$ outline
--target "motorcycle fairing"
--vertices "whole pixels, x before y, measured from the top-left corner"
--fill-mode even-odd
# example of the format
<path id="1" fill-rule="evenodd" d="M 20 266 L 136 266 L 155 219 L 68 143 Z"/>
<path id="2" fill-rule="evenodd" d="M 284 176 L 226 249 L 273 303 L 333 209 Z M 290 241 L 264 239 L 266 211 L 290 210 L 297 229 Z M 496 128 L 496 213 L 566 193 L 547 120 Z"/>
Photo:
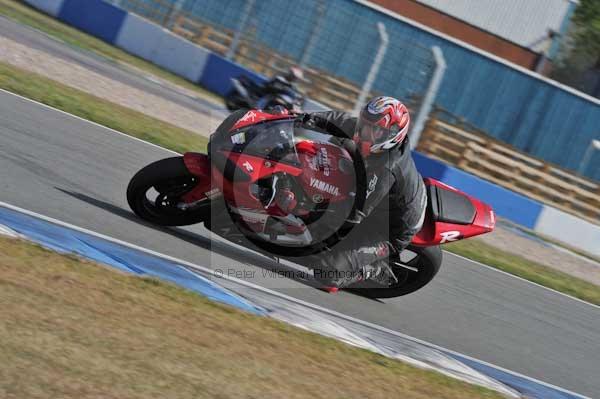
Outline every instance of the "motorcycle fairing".
<path id="1" fill-rule="evenodd" d="M 189 172 L 197 178 L 198 184 L 189 192 L 182 196 L 182 201 L 188 204 L 200 201 L 206 199 L 212 199 L 221 192 L 216 191 L 212 184 L 211 173 L 211 163 L 209 157 L 205 154 L 193 152 L 188 152 L 184 154 L 183 159 L 185 165 Z"/>
<path id="2" fill-rule="evenodd" d="M 354 190 L 355 181 L 354 180 L 352 159 L 346 150 L 334 144 L 325 142 L 301 141 L 296 146 L 296 148 L 303 172 L 299 178 L 305 192 L 308 197 L 313 199 L 314 203 L 320 203 L 326 201 L 334 203 L 347 200 L 350 192 Z"/>
<path id="3" fill-rule="evenodd" d="M 264 208 L 260 201 L 252 192 L 251 186 L 255 184 L 260 180 L 282 172 L 293 176 L 298 176 L 303 173 L 301 168 L 281 162 L 272 162 L 255 156 L 230 152 L 224 155 L 235 165 L 236 170 L 245 175 L 248 179 L 229 179 L 227 175 L 227 170 L 222 173 L 219 168 L 212 168 L 212 175 L 213 185 L 222 189 L 224 195 L 233 206 L 240 207 L 261 209 Z"/>
<path id="4" fill-rule="evenodd" d="M 295 133 L 293 116 L 286 113 L 279 114 L 265 113 L 259 110 L 251 110 L 242 116 L 228 132 L 216 132 L 211 139 L 211 157 L 196 153 L 185 153 L 184 159 L 187 169 L 203 183 L 182 197 L 186 204 L 222 194 L 229 207 L 246 220 L 253 231 L 263 231 L 274 218 L 285 225 L 286 234 L 302 234 L 306 226 L 300 226 L 295 218 L 307 213 L 296 213 L 288 220 L 289 213 L 279 208 L 273 198 L 277 190 L 276 175 L 289 175 L 297 179 L 307 200 L 314 204 L 341 203 L 354 195 L 353 190 L 355 184 L 351 158 L 345 149 L 323 140 L 314 141 L 304 136 L 301 131 Z M 495 217 L 493 210 L 486 204 L 452 187 L 428 177 L 424 181 L 428 189 L 428 204 L 424 223 L 422 228 L 413 239 L 412 244 L 419 246 L 432 246 L 490 232 L 494 229 Z M 266 199 L 257 194 L 260 180 L 272 189 Z M 297 211 L 307 212 L 305 208 Z"/>
<path id="5" fill-rule="evenodd" d="M 288 119 L 292 120 L 295 119 L 295 116 L 289 114 L 287 110 L 281 113 L 272 113 L 264 112 L 261 110 L 254 109 L 247 112 L 234 124 L 230 130 L 232 132 L 258 123 L 267 121 Z"/>
<path id="6" fill-rule="evenodd" d="M 222 193 L 228 198 L 233 200 L 232 204 L 234 208 L 243 209 L 238 213 L 245 216 L 249 216 L 249 210 L 254 210 L 255 214 L 256 229 L 263 229 L 269 214 L 283 218 L 287 215 L 275 208 L 266 210 L 259 199 L 252 194 L 250 186 L 261 179 L 280 172 L 284 172 L 302 179 L 307 167 L 303 161 L 302 166 L 297 167 L 282 163 L 271 163 L 259 157 L 244 154 L 228 153 L 237 168 L 244 170 L 249 180 L 242 182 L 238 181 L 234 184 L 221 173 L 217 167 L 210 168 L 210 162 L 207 155 L 198 153 L 186 153 L 183 158 L 187 168 L 193 175 L 198 176 L 201 183 L 193 190 L 182 197 L 185 202 L 190 203 Z M 471 204 L 475 212 L 471 222 L 467 224 L 465 220 L 460 223 L 439 220 L 433 210 L 432 199 L 429 195 L 425 220 L 422 229 L 413 237 L 412 244 L 419 246 L 432 246 L 454 241 L 490 232 L 495 228 L 495 214 L 490 206 L 450 186 L 431 178 L 427 178 L 423 180 L 427 186 L 434 186 L 438 190 L 444 190 L 460 196 Z M 302 144 L 299 149 L 300 159 L 304 156 L 315 156 L 318 152 L 320 143 Z M 302 229 L 295 227 L 290 223 L 289 231 L 295 234 L 301 233 Z M 314 193 L 325 197 L 329 193 L 315 189 Z M 329 199 L 336 199 L 329 194 Z M 312 193 L 307 190 L 307 194 Z"/>
<path id="7" fill-rule="evenodd" d="M 495 214 L 490 206 L 466 194 L 455 188 L 431 178 L 425 178 L 424 182 L 428 189 L 428 202 L 425 220 L 422 229 L 413 237 L 412 244 L 419 246 L 432 246 L 447 243 L 490 232 L 495 228 Z M 451 199 L 443 204 L 435 203 L 446 199 Z M 438 192 L 437 198 L 432 198 L 432 193 Z M 440 213 L 440 204 L 446 215 Z M 443 195 L 444 191 L 449 191 L 450 195 Z"/>

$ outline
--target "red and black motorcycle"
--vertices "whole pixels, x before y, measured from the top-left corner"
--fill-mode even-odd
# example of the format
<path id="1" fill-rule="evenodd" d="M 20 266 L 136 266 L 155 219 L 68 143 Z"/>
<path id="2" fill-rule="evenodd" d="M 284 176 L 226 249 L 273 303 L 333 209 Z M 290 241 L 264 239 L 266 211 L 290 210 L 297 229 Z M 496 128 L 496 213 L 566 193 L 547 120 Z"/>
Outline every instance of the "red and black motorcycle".
<path id="1" fill-rule="evenodd" d="M 143 219 L 162 226 L 178 226 L 202 223 L 211 231 L 233 242 L 246 245 L 249 241 L 268 254 L 289 258 L 317 253 L 341 239 L 340 228 L 351 213 L 360 210 L 369 188 L 357 183 L 361 176 L 350 153 L 339 139 L 298 126 L 294 116 L 286 113 L 276 114 L 250 110 L 227 131 L 218 131 L 211 136 L 208 154 L 188 152 L 182 156 L 157 161 L 143 168 L 130 181 L 127 191 L 127 199 L 132 210 Z M 399 282 L 387 287 L 365 283 L 355 287 L 363 294 L 371 297 L 386 298 L 404 295 L 416 291 L 431 281 L 441 266 L 442 254 L 439 245 L 493 231 L 496 216 L 490 206 L 434 179 L 426 178 L 428 207 L 423 228 L 414 238 L 411 246 L 390 264 Z"/>

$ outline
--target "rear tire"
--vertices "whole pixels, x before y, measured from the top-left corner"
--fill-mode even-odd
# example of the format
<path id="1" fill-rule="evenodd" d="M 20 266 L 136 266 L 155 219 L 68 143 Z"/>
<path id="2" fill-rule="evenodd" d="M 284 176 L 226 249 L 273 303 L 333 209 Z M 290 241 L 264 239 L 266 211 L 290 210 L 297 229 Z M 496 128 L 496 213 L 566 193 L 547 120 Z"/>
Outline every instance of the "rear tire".
<path id="1" fill-rule="evenodd" d="M 409 246 L 407 250 L 414 252 L 417 256 L 405 264 L 418 269 L 416 273 L 399 267 L 392 267 L 394 272 L 399 279 L 399 283 L 386 288 L 381 286 L 376 288 L 356 288 L 351 290 L 363 296 L 382 299 L 403 296 L 414 292 L 420 289 L 429 283 L 439 271 L 442 263 L 442 252 L 440 246 L 426 247 Z"/>
<path id="2" fill-rule="evenodd" d="M 131 180 L 127 189 L 127 198 L 130 208 L 141 218 L 151 223 L 163 226 L 183 226 L 202 222 L 210 217 L 210 201 L 206 200 L 207 204 L 193 210 L 182 210 L 175 206 L 180 196 L 192 190 L 197 185 L 197 178 L 190 173 L 184 163 L 182 157 L 173 157 L 154 162 L 137 172 Z M 162 201 L 153 201 L 147 197 L 147 193 L 152 188 L 162 196 Z"/>

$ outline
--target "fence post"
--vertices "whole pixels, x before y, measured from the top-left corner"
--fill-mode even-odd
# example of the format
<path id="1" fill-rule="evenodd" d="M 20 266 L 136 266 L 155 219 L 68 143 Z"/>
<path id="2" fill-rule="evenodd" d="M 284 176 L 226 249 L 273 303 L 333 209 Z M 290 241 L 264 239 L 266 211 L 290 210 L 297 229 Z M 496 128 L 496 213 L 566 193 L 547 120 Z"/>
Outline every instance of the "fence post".
<path id="1" fill-rule="evenodd" d="M 317 6 L 316 17 L 317 19 L 314 25 L 303 51 L 299 64 L 300 69 L 305 67 L 309 60 L 314 47 L 317 41 L 323 23 L 326 10 L 324 0 L 318 0 Z"/>
<path id="2" fill-rule="evenodd" d="M 411 149 L 415 149 L 417 145 L 427 120 L 432 108 L 440 86 L 447 66 L 442 50 L 437 46 L 433 46 L 432 51 L 436 65 L 435 69 L 422 103 L 414 123 L 410 137 Z"/>
<path id="3" fill-rule="evenodd" d="M 364 103 L 366 98 L 369 93 L 381 66 L 389 43 L 389 38 L 385 26 L 382 22 L 378 22 L 377 25 L 380 37 L 380 45 L 378 49 L 372 65 L 367 76 L 355 105 L 353 112 L 356 116 L 359 112 Z"/>
<path id="4" fill-rule="evenodd" d="M 183 7 L 185 0 L 176 0 L 171 6 L 164 19 L 163 24 L 164 27 L 170 30 L 172 30 L 175 21 L 178 15 Z"/>
<path id="5" fill-rule="evenodd" d="M 234 36 L 231 44 L 226 54 L 226 58 L 229 60 L 232 60 L 239 45 L 239 42 L 248 22 L 249 18 L 255 3 L 255 0 L 246 0 L 246 4 L 242 13 L 242 17 L 239 24 L 238 28 Z"/>
<path id="6" fill-rule="evenodd" d="M 600 140 L 593 139 L 590 142 L 585 152 L 579 165 L 577 173 L 581 176 L 585 176 L 586 168 L 591 160 L 592 154 L 595 150 L 600 150 Z"/>

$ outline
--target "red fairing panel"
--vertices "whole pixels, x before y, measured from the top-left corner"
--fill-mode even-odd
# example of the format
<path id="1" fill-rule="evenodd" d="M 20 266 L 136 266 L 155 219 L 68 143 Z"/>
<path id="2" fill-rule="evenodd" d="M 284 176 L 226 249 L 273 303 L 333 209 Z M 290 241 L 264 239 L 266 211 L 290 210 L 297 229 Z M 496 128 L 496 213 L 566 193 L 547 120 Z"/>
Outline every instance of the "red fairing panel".
<path id="1" fill-rule="evenodd" d="M 302 169 L 279 162 L 269 162 L 262 158 L 245 154 L 229 153 L 223 154 L 250 177 L 250 181 L 241 181 L 234 184 L 224 178 L 222 173 L 212 164 L 206 154 L 188 152 L 183 155 L 184 164 L 191 174 L 197 177 L 198 185 L 191 191 L 185 194 L 182 198 L 184 202 L 191 203 L 208 197 L 213 198 L 224 194 L 227 199 L 238 206 L 254 207 L 261 206 L 257 199 L 250 194 L 250 185 L 260 179 L 274 174 L 283 172 L 295 176 L 302 174 Z"/>
<path id="2" fill-rule="evenodd" d="M 207 154 L 188 152 L 183 155 L 183 160 L 186 167 L 191 174 L 197 177 L 198 185 L 191 191 L 183 196 L 182 200 L 187 203 L 191 203 L 206 198 L 211 195 L 216 193 L 210 191 L 213 189 L 211 175 L 211 164 Z"/>
<path id="3" fill-rule="evenodd" d="M 468 198 L 474 206 L 476 210 L 476 214 L 472 223 L 468 225 L 456 224 L 437 221 L 433 221 L 430 209 L 427 212 L 423 227 L 419 233 L 413 238 L 412 243 L 418 246 L 432 246 L 460 240 L 466 238 L 487 233 L 493 231 L 495 224 L 495 215 L 493 209 L 488 205 L 450 186 L 431 178 L 425 178 L 425 185 L 435 185 L 442 189 L 454 191 Z"/>
<path id="4" fill-rule="evenodd" d="M 237 121 L 230 130 L 232 131 L 261 122 L 274 120 L 289 119 L 294 119 L 295 117 L 287 112 L 287 110 L 279 114 L 267 113 L 263 112 L 260 110 L 250 110 Z"/>
<path id="5" fill-rule="evenodd" d="M 303 141 L 296 145 L 303 172 L 299 178 L 305 192 L 310 198 L 320 198 L 320 201 L 325 200 L 332 202 L 338 202 L 345 201 L 348 197 L 349 191 L 354 191 L 354 176 L 350 172 L 341 170 L 339 164 L 344 158 L 348 165 L 352 166 L 352 160 L 347 151 L 335 145 L 321 142 Z"/>
<path id="6" fill-rule="evenodd" d="M 231 160 L 242 172 L 249 176 L 249 180 L 232 183 L 224 177 L 222 172 L 215 167 L 212 168 L 212 174 L 213 186 L 219 188 L 223 193 L 227 201 L 237 207 L 245 207 L 255 209 L 259 209 L 263 207 L 259 200 L 252 195 L 250 188 L 252 184 L 259 180 L 277 173 L 286 173 L 294 176 L 298 176 L 302 173 L 302 169 L 280 162 L 271 162 L 260 157 L 244 154 L 232 153 L 223 152 L 227 158 Z"/>
<path id="7" fill-rule="evenodd" d="M 209 178 L 210 174 L 211 164 L 208 155 L 200 153 L 188 152 L 183 155 L 183 160 L 186 167 L 190 173 L 200 178 Z"/>

